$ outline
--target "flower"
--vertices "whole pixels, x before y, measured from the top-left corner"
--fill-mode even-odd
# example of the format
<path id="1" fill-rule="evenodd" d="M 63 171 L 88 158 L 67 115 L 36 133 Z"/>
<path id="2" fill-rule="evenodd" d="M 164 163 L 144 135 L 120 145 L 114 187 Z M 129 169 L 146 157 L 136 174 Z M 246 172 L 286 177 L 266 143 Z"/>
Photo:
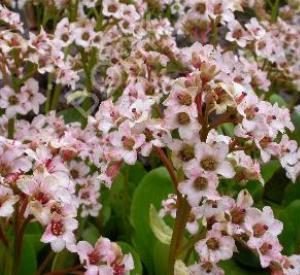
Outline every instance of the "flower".
<path id="1" fill-rule="evenodd" d="M 222 236 L 221 231 L 212 230 L 207 233 L 206 238 L 196 243 L 195 248 L 199 255 L 201 255 L 201 258 L 205 259 L 210 262 L 215 263 L 219 262 L 221 260 L 225 260 L 231 258 L 235 249 L 235 243 L 232 237 L 228 236 Z"/>
<path id="2" fill-rule="evenodd" d="M 41 241 L 45 243 L 50 243 L 51 247 L 54 252 L 58 252 L 62 251 L 65 247 L 72 250 L 75 243 L 75 237 L 73 232 L 78 226 L 78 221 L 75 219 L 71 217 L 63 217 L 57 214 L 54 214 L 49 222 L 46 227 L 46 229 L 44 233 L 41 238 Z"/>

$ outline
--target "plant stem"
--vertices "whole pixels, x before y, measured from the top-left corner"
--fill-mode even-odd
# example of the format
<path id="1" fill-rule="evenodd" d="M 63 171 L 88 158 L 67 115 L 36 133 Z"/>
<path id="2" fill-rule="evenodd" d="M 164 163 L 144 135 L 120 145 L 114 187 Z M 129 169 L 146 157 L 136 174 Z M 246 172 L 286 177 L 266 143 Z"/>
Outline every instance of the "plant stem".
<path id="1" fill-rule="evenodd" d="M 82 268 L 82 265 L 78 265 L 76 266 L 60 270 L 48 272 L 43 275 L 56 275 L 69 274 L 73 271 L 76 271 Z"/>
<path id="2" fill-rule="evenodd" d="M 178 182 L 177 177 L 175 173 L 174 168 L 172 163 L 163 150 L 164 149 L 158 148 L 160 147 L 155 147 L 155 151 L 161 161 L 168 171 L 169 174 L 172 180 L 175 189 L 177 192 L 177 188 Z"/>
<path id="3" fill-rule="evenodd" d="M 9 246 L 8 240 L 6 236 L 3 231 L 1 224 L 0 225 L 0 238 L 6 248 Z"/>
<path id="4" fill-rule="evenodd" d="M 54 256 L 55 255 L 53 251 L 51 249 L 50 251 L 41 264 L 35 274 L 36 275 L 42 275 L 43 272 Z"/>
<path id="5" fill-rule="evenodd" d="M 9 139 L 13 139 L 14 135 L 15 127 L 15 118 L 10 118 L 8 122 L 8 137 Z"/>
<path id="6" fill-rule="evenodd" d="M 62 86 L 60 84 L 56 84 L 54 91 L 54 92 L 51 104 L 51 110 L 56 110 L 56 109 L 58 105 L 61 92 Z"/>
<path id="7" fill-rule="evenodd" d="M 17 275 L 19 272 L 20 264 L 22 253 L 23 240 L 25 228 L 29 220 L 29 218 L 28 217 L 25 221 L 24 219 L 24 215 L 28 202 L 27 198 L 23 199 L 18 207 L 17 211 L 15 227 L 15 253 L 13 270 L 13 274 Z"/>
<path id="8" fill-rule="evenodd" d="M 185 227 L 188 219 L 190 210 L 191 208 L 186 199 L 182 197 L 182 196 L 179 192 L 177 195 L 177 208 L 175 224 L 173 232 L 171 241 L 169 258 L 168 269 L 168 274 L 170 275 L 174 275 L 174 268 L 177 256 L 178 256 L 179 248 L 182 240 L 184 236 Z"/>
<path id="9" fill-rule="evenodd" d="M 271 19 L 272 22 L 276 22 L 278 14 L 280 0 L 275 0 L 275 2 L 272 8 Z"/>

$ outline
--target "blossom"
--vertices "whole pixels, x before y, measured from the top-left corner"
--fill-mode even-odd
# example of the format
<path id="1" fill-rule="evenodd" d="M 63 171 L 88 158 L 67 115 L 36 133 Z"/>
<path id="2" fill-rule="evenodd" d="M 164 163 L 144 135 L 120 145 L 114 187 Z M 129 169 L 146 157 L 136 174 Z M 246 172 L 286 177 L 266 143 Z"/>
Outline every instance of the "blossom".
<path id="1" fill-rule="evenodd" d="M 213 230 L 212 230 L 207 233 L 205 240 L 200 240 L 195 246 L 196 251 L 205 259 L 206 259 L 211 262 L 216 263 L 220 261 L 221 260 L 225 260 L 231 258 L 235 249 L 235 244 L 233 238 L 229 236 L 222 236 L 221 232 Z"/>
<path id="2" fill-rule="evenodd" d="M 74 247 L 75 240 L 75 236 L 73 231 L 78 227 L 78 221 L 75 219 L 71 217 L 61 217 L 60 215 L 56 214 L 55 214 L 48 223 L 45 231 L 41 238 L 41 241 L 45 243 L 50 243 L 51 245 L 52 250 L 56 252 L 60 252 L 62 250 L 66 247 L 72 250 L 73 245 Z"/>

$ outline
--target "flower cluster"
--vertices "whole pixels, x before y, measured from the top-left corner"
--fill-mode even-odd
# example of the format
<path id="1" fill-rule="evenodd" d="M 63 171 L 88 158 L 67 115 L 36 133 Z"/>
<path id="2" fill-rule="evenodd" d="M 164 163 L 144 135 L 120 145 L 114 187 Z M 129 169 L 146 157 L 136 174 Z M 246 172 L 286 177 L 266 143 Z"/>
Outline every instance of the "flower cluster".
<path id="1" fill-rule="evenodd" d="M 0 6 L 0 21 L 5 27 L 0 29 L 0 70 L 1 74 L 0 107 L 3 111 L 0 121 L 0 217 L 8 221 L 15 217 L 23 222 L 38 222 L 44 229 L 41 242 L 50 244 L 53 251 L 58 252 L 66 249 L 77 255 L 87 274 L 127 274 L 135 268 L 131 254 L 124 254 L 118 244 L 102 236 L 93 246 L 87 242 L 78 240 L 79 219 L 98 216 L 101 210 L 101 190 L 111 187 L 123 164 L 132 165 L 140 158 L 146 159 L 156 154 L 167 168 L 174 184 L 175 192 L 162 202 L 161 216 L 170 215 L 178 221 L 183 205 L 187 210 L 183 226 L 191 236 L 196 237 L 194 248 L 199 255 L 197 262 L 188 267 L 188 274 L 224 274 L 218 262 L 229 259 L 241 249 L 247 249 L 258 256 L 262 267 L 269 267 L 273 274 L 300 274 L 300 255 L 284 256 L 278 238 L 283 229 L 283 224 L 275 218 L 271 206 L 256 207 L 250 194 L 245 188 L 235 197 L 222 193 L 221 184 L 228 179 L 244 186 L 250 181 L 264 182 L 260 165 L 277 159 L 286 172 L 286 176 L 294 182 L 300 173 L 300 150 L 295 140 L 288 138 L 294 128 L 289 109 L 271 101 L 269 91 L 278 87 L 283 94 L 292 91 L 296 96 L 292 106 L 297 104 L 297 94 L 300 89 L 300 13 L 291 6 L 280 7 L 278 18 L 269 16 L 259 1 L 227 1 L 223 0 L 197 1 L 152 1 L 84 0 L 68 9 L 69 1 L 53 0 L 46 4 L 54 11 L 51 21 L 42 22 L 39 30 L 29 29 L 30 21 L 23 25 L 19 15 L 4 6 Z M 63 109 L 79 97 L 81 105 L 79 111 L 85 114 L 84 121 L 66 123 L 63 117 Z M 256 17 L 248 17 L 244 10 L 250 9 Z M 230 124 L 232 131 L 226 132 L 222 126 Z M 92 109 L 96 97 L 97 111 Z M 64 16 L 55 16 L 56 11 Z"/>

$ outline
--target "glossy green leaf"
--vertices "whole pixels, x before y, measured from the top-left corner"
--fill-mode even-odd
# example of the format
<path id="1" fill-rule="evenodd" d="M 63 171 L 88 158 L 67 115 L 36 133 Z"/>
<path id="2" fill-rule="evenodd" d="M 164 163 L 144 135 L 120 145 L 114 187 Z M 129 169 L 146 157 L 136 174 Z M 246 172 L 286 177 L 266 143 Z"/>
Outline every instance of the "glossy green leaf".
<path id="1" fill-rule="evenodd" d="M 34 275 L 37 269 L 37 259 L 34 246 L 26 236 L 25 235 L 23 242 L 22 254 L 21 259 L 20 265 L 19 274 Z"/>
<path id="2" fill-rule="evenodd" d="M 133 242 L 142 260 L 146 266 L 149 273 L 154 275 L 153 248 L 156 239 L 151 229 L 149 222 L 149 215 L 150 205 L 153 204 L 157 209 L 161 208 L 161 201 L 167 197 L 169 193 L 174 192 L 171 180 L 166 169 L 161 167 L 162 168 L 157 168 L 149 172 L 143 179 L 136 189 L 132 201 L 130 217 L 134 229 L 133 238 Z"/>
<path id="3" fill-rule="evenodd" d="M 287 105 L 286 101 L 283 98 L 283 97 L 277 94 L 273 94 L 269 97 L 269 101 L 273 104 L 277 103 L 279 107 L 286 107 Z"/>
<path id="4" fill-rule="evenodd" d="M 260 269 L 250 268 L 237 263 L 235 260 L 231 259 L 231 260 L 221 262 L 219 265 L 225 271 L 225 275 L 265 275 L 269 274 L 268 272 Z"/>
<path id="5" fill-rule="evenodd" d="M 98 239 L 99 239 L 100 235 L 100 233 L 97 227 L 94 225 L 90 223 L 89 223 L 87 227 L 83 230 L 82 235 L 82 239 L 92 244 L 95 244 Z"/>
<path id="6" fill-rule="evenodd" d="M 65 250 L 62 251 L 56 254 L 52 263 L 52 267 L 51 270 L 53 271 L 68 268 L 73 266 L 75 261 L 75 255 L 65 249 Z"/>

